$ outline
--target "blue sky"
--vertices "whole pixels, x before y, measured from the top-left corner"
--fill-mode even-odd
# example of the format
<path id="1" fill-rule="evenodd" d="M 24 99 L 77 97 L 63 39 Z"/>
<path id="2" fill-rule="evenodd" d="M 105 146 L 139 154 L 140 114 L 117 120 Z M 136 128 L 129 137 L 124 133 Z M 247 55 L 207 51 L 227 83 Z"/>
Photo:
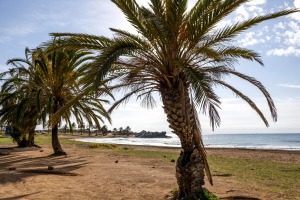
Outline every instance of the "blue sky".
<path id="1" fill-rule="evenodd" d="M 261 67 L 257 63 L 241 61 L 236 69 L 256 78 L 263 83 L 270 93 L 274 100 L 277 108 L 279 117 L 277 123 L 272 122 L 262 95 L 258 90 L 244 82 L 236 79 L 228 80 L 233 84 L 250 96 L 264 112 L 270 123 L 270 127 L 266 128 L 258 116 L 247 104 L 236 98 L 229 92 L 221 89 L 217 90 L 222 99 L 222 108 L 220 112 L 222 120 L 221 126 L 213 133 L 300 133 L 300 30 L 300 13 L 267 22 L 245 32 L 236 38 L 234 44 L 252 49 L 260 53 L 264 62 L 265 66 Z M 134 31 L 127 22 L 125 18 L 115 5 L 110 0 L 32 0 L 28 1 L 20 0 L 0 0 L 0 72 L 8 69 L 6 62 L 9 58 L 24 57 L 25 47 L 33 48 L 50 39 L 48 32 L 62 32 L 85 33 L 99 35 L 112 36 L 109 27 L 119 28 Z M 170 131 L 158 97 L 157 109 L 149 110 L 141 107 L 140 102 L 130 101 L 126 106 L 122 106 L 112 114 L 113 124 L 108 127 L 131 126 L 134 131 L 146 130 Z M 238 8 L 234 14 L 222 21 L 221 26 L 264 14 L 289 8 L 300 7 L 300 0 L 251 0 L 250 2 Z M 207 117 L 200 115 L 203 133 L 212 133 Z M 190 0 L 189 4 L 193 5 L 196 0 Z M 145 5 L 147 1 L 138 0 Z"/>

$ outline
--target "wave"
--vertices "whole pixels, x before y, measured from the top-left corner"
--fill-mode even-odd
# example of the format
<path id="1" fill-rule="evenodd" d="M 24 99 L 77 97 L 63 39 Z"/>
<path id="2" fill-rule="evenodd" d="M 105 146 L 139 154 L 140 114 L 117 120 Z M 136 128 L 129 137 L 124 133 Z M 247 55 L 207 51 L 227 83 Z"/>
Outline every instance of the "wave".
<path id="1" fill-rule="evenodd" d="M 225 141 L 223 137 L 212 138 L 204 138 L 204 143 L 206 147 L 211 148 L 241 148 L 250 149 L 279 150 L 283 150 L 300 151 L 300 145 L 295 143 L 291 146 L 287 141 L 286 143 L 281 140 L 281 142 L 275 141 L 267 143 L 257 139 L 252 141 L 250 140 L 245 141 L 244 138 L 240 140 L 235 140 L 233 141 L 229 139 Z M 132 145 L 152 146 L 165 147 L 180 147 L 180 140 L 176 137 L 172 137 L 170 138 L 79 138 L 74 140 L 78 141 L 94 143 L 102 143 L 115 144 Z"/>

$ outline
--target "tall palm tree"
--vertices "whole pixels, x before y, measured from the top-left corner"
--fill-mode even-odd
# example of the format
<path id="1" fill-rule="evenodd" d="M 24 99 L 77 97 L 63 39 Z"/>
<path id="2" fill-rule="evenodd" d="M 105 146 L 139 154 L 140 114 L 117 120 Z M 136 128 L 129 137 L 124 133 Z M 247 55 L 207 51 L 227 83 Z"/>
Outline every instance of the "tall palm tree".
<path id="1" fill-rule="evenodd" d="M 99 98 L 103 93 L 103 91 L 98 90 L 97 94 L 87 88 L 88 86 L 83 82 L 81 80 L 86 68 L 89 64 L 88 61 L 93 58 L 90 52 L 79 50 L 66 50 L 56 51 L 50 54 L 45 54 L 43 50 L 40 50 L 36 67 L 40 72 L 39 76 L 42 81 L 41 86 L 46 89 L 42 91 L 46 98 L 46 102 L 49 102 L 46 109 L 50 116 L 50 122 L 52 125 L 52 146 L 54 150 L 54 154 L 58 155 L 65 154 L 65 153 L 62 149 L 58 139 L 58 124 L 62 118 L 71 126 L 70 118 L 73 114 L 79 124 L 84 124 L 84 120 L 90 127 L 94 124 L 100 128 L 100 121 L 103 122 L 103 117 L 110 120 L 110 118 L 102 104 L 109 101 Z"/>
<path id="2" fill-rule="evenodd" d="M 263 64 L 258 53 L 248 49 L 235 46 L 228 42 L 244 31 L 264 21 L 297 12 L 297 10 L 288 10 L 256 17 L 224 27 L 218 26 L 219 22 L 249 0 L 198 0 L 191 10 L 187 10 L 187 0 L 150 0 L 148 8 L 140 6 L 135 0 L 111 0 L 118 6 L 135 29 L 137 34 L 118 29 L 110 29 L 115 33 L 113 38 L 98 37 L 93 35 L 58 33 L 51 35 L 59 39 L 60 43 L 57 48 L 65 47 L 72 48 L 87 48 L 96 50 L 100 52 L 95 61 L 94 65 L 87 76 L 91 79 L 95 77 L 96 87 L 114 70 L 114 74 L 119 77 L 119 84 L 125 88 L 128 93 L 121 99 L 115 103 L 111 110 L 134 95 L 142 99 L 142 103 L 150 108 L 155 104 L 152 95 L 155 91 L 160 94 L 170 127 L 176 135 L 180 138 L 182 151 L 177 161 L 176 170 L 176 176 L 179 187 L 179 193 L 178 198 L 201 197 L 203 190 L 205 170 L 211 185 L 212 181 L 201 136 L 201 130 L 196 110 L 198 109 L 209 116 L 212 129 L 220 125 L 220 117 L 217 111 L 221 104 L 219 96 L 215 93 L 214 88 L 218 86 L 228 89 L 247 102 L 258 114 L 265 124 L 269 125 L 264 115 L 250 98 L 225 81 L 225 77 L 232 75 L 242 79 L 257 87 L 266 98 L 273 120 L 277 120 L 276 108 L 269 94 L 261 83 L 255 79 L 235 70 L 234 66 L 240 58 Z"/>
<path id="3" fill-rule="evenodd" d="M 56 51 L 50 54 L 46 54 L 42 49 L 35 49 L 32 53 L 32 62 L 28 59 L 14 59 L 7 61 L 25 74 L 30 82 L 30 87 L 36 92 L 34 98 L 34 105 L 39 109 L 44 122 L 48 117 L 48 123 L 50 124 L 52 132 L 52 146 L 54 151 L 54 155 L 65 155 L 58 138 L 58 127 L 63 119 L 70 128 L 72 124 L 70 120 L 71 116 L 75 117 L 77 121 L 82 123 L 84 120 L 89 124 L 95 123 L 99 128 L 100 126 L 99 121 L 103 121 L 103 117 L 110 119 L 102 104 L 103 103 L 107 103 L 108 101 L 99 98 L 99 95 L 103 94 L 101 90 L 96 94 L 87 88 L 86 84 L 81 82 L 81 78 L 84 72 L 89 60 L 93 58 L 89 52 L 80 50 L 66 50 Z"/>

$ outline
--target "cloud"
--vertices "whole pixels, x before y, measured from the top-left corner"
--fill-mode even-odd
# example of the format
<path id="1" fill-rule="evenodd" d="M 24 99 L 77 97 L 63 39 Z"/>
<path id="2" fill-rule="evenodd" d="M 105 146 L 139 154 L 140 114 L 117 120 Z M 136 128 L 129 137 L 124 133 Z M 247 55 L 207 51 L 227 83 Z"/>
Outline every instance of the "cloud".
<path id="1" fill-rule="evenodd" d="M 245 4 L 252 6 L 261 5 L 266 4 L 267 0 L 253 0 L 251 1 Z"/>
<path id="2" fill-rule="evenodd" d="M 245 47 L 255 45 L 261 43 L 265 43 L 265 40 L 263 39 L 257 39 L 253 37 L 258 34 L 254 33 L 256 32 L 250 32 L 246 33 L 246 34 L 243 39 L 239 40 L 239 43 L 241 43 L 243 47 L 244 45 Z M 264 35 L 262 34 L 264 33 L 260 32 L 260 36 Z"/>
<path id="3" fill-rule="evenodd" d="M 282 87 L 291 88 L 300 89 L 300 85 L 288 84 L 278 84 L 278 86 Z"/>
<path id="4" fill-rule="evenodd" d="M 297 20 L 300 20 L 300 13 L 299 12 L 292 15 L 290 16 L 293 18 Z M 295 8 L 300 8 L 300 0 L 295 0 L 294 3 Z"/>
<path id="5" fill-rule="evenodd" d="M 279 56 L 295 56 L 300 57 L 300 49 L 296 48 L 292 46 L 291 46 L 287 48 L 277 48 L 267 51 L 267 55 L 270 56 L 274 55 Z"/>
<path id="6" fill-rule="evenodd" d="M 274 26 L 273 31 L 275 35 L 274 38 L 274 42 L 280 44 L 281 48 L 272 49 L 267 52 L 267 55 L 286 56 L 295 56 L 300 57 L 300 25 L 299 21 L 295 20 L 292 19 L 292 20 L 281 22 L 278 23 Z"/>
<path id="7" fill-rule="evenodd" d="M 263 5 L 266 4 L 266 0 L 253 0 L 247 3 L 242 5 L 236 9 L 235 15 L 235 19 L 236 23 L 237 21 L 246 20 L 252 17 L 257 17 L 255 16 L 263 15 L 264 13 Z"/>

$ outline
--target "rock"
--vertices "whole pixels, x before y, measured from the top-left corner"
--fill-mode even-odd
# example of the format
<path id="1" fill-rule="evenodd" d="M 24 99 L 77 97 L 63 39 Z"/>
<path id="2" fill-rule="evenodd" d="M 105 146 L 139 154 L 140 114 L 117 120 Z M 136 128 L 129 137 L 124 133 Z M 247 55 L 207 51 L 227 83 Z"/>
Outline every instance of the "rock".
<path id="1" fill-rule="evenodd" d="M 118 160 L 116 160 L 115 163 L 118 163 Z"/>
<path id="2" fill-rule="evenodd" d="M 7 168 L 10 170 L 16 170 L 16 167 L 9 167 L 11 168 Z"/>
<path id="3" fill-rule="evenodd" d="M 48 168 L 48 170 L 54 170 L 54 167 L 49 165 Z"/>
<path id="4" fill-rule="evenodd" d="M 175 161 L 176 160 L 172 159 L 169 161 L 174 163 Z"/>
<path id="5" fill-rule="evenodd" d="M 40 152 L 44 152 L 44 150 L 40 150 Z"/>

